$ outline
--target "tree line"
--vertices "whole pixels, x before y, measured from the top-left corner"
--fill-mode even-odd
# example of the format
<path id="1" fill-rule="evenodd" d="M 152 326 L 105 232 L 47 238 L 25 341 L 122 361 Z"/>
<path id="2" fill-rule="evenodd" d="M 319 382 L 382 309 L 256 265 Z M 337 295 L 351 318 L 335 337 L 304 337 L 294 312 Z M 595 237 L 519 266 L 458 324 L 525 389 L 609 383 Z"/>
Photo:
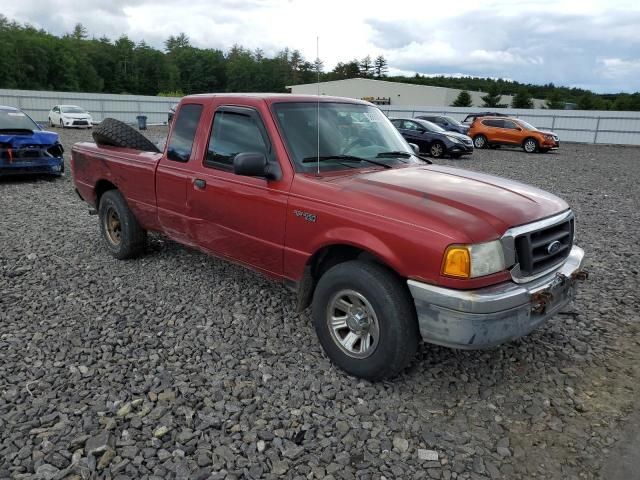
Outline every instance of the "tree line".
<path id="1" fill-rule="evenodd" d="M 150 46 L 143 41 L 136 43 L 125 35 L 116 39 L 91 37 L 84 26 L 77 24 L 73 31 L 59 37 L 27 24 L 20 24 L 0 14 L 0 88 L 151 95 L 176 95 L 209 92 L 265 91 L 285 92 L 288 85 L 314 82 L 355 78 L 383 78 L 390 81 L 455 88 L 467 91 L 487 91 L 485 107 L 501 108 L 501 95 L 516 95 L 518 105 L 530 105 L 532 98 L 545 98 L 549 108 L 563 108 L 566 103 L 572 103 L 581 110 L 640 110 L 640 94 L 595 94 L 586 90 L 552 85 L 535 85 L 490 78 L 433 76 L 390 76 L 387 60 L 382 56 L 361 58 L 339 63 L 330 71 L 325 71 L 321 61 L 305 59 L 299 51 L 286 48 L 270 57 L 260 49 L 252 50 L 236 45 L 226 52 L 216 49 L 194 47 L 185 33 L 169 36 L 161 50 Z M 464 96 L 456 103 L 465 104 Z"/>
<path id="2" fill-rule="evenodd" d="M 628 94 L 614 94 L 597 95 L 591 92 L 578 89 L 568 89 L 561 87 L 559 88 L 548 88 L 545 95 L 543 90 L 541 95 L 535 98 L 545 99 L 542 108 L 553 109 L 564 109 L 569 103 L 571 107 L 580 110 L 604 110 L 627 111 L 640 111 L 640 93 Z M 473 106 L 493 108 L 504 108 L 508 107 L 526 109 L 534 108 L 534 96 L 526 86 L 516 85 L 504 91 L 500 88 L 499 81 L 489 84 L 486 94 L 480 98 L 484 102 L 480 105 L 473 105 L 471 96 L 466 89 L 461 92 L 451 105 L 457 107 L 469 107 Z M 504 94 L 513 95 L 511 105 L 502 103 L 502 98 Z M 562 90 L 573 90 L 569 93 Z"/>

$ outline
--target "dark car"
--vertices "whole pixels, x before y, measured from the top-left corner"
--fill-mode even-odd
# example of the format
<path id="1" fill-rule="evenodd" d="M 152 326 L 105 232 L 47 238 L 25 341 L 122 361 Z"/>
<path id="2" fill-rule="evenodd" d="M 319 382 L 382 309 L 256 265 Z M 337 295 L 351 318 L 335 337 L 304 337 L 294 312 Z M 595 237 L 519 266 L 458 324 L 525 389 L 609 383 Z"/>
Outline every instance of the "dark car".
<path id="1" fill-rule="evenodd" d="M 507 114 L 495 112 L 477 112 L 479 113 L 468 114 L 462 122 L 463 124 L 470 125 L 476 118 L 483 117 L 508 117 L 509 115 Z"/>
<path id="2" fill-rule="evenodd" d="M 62 175 L 64 170 L 63 147 L 59 142 L 57 133 L 45 131 L 25 113 L 15 107 L 0 106 L 0 176 L 20 174 L 45 174 Z"/>
<path id="3" fill-rule="evenodd" d="M 418 145 L 421 152 L 426 152 L 435 158 L 442 157 L 446 155 L 456 158 L 473 153 L 473 143 L 471 138 L 465 135 L 455 132 L 450 132 L 428 121 L 419 119 L 400 118 L 390 119 L 393 124 L 407 141 Z"/>
<path id="4" fill-rule="evenodd" d="M 173 104 L 169 109 L 168 113 L 167 124 L 169 125 L 171 124 L 177 108 L 178 104 Z"/>
<path id="5" fill-rule="evenodd" d="M 419 115 L 414 118 L 425 120 L 435 124 L 439 126 L 445 130 L 460 133 L 466 135 L 469 129 L 469 126 L 464 125 L 459 121 L 448 116 L 440 115 Z"/>

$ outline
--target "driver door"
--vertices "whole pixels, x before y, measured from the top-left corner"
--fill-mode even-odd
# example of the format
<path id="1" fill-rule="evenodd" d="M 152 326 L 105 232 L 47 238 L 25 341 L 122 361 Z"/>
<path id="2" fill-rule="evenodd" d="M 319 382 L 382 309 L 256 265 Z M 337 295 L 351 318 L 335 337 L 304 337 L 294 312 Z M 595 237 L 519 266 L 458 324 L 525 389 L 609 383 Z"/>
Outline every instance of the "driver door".
<path id="1" fill-rule="evenodd" d="M 208 124 L 209 138 L 204 154 L 193 165 L 193 177 L 188 188 L 187 200 L 193 220 L 191 224 L 191 236 L 199 246 L 215 254 L 245 264 L 277 278 L 283 274 L 284 243 L 286 211 L 290 179 L 285 175 L 272 181 L 265 178 L 236 175 L 232 164 L 237 153 L 263 153 L 270 162 L 279 163 L 268 134 L 257 109 L 223 105 L 216 107 L 212 118 L 204 119 Z"/>

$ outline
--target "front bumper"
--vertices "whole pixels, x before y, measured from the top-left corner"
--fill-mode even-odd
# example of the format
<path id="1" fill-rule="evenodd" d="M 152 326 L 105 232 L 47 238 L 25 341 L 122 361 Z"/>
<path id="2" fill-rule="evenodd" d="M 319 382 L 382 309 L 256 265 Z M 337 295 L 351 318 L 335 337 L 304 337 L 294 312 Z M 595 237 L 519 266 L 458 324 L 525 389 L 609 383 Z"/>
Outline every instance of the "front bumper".
<path id="1" fill-rule="evenodd" d="M 473 153 L 474 149 L 473 145 L 461 144 L 454 144 L 448 149 L 449 153 L 464 155 L 471 154 Z"/>
<path id="2" fill-rule="evenodd" d="M 5 176 L 27 174 L 45 174 L 62 175 L 64 171 L 64 162 L 63 158 L 57 157 L 46 157 L 44 158 L 36 158 L 25 160 L 16 160 L 9 162 L 0 160 L 0 177 Z"/>
<path id="3" fill-rule="evenodd" d="M 424 341 L 453 348 L 466 349 L 477 349 L 488 348 L 523 336 L 529 333 L 563 308 L 573 299 L 577 281 L 585 277 L 582 269 L 584 258 L 584 250 L 574 245 L 569 255 L 556 270 L 540 278 L 525 284 L 510 282 L 471 291 L 447 289 L 411 280 L 407 282 L 415 303 L 420 331 Z"/>

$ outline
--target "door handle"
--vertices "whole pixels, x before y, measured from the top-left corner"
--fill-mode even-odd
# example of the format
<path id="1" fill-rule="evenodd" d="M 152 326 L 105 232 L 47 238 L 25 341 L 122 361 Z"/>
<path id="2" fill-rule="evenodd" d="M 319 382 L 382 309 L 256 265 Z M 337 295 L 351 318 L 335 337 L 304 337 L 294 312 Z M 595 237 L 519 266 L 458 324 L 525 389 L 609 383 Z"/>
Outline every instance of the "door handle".
<path id="1" fill-rule="evenodd" d="M 197 189 L 204 189 L 206 186 L 206 181 L 202 179 L 194 179 L 193 184 Z"/>

